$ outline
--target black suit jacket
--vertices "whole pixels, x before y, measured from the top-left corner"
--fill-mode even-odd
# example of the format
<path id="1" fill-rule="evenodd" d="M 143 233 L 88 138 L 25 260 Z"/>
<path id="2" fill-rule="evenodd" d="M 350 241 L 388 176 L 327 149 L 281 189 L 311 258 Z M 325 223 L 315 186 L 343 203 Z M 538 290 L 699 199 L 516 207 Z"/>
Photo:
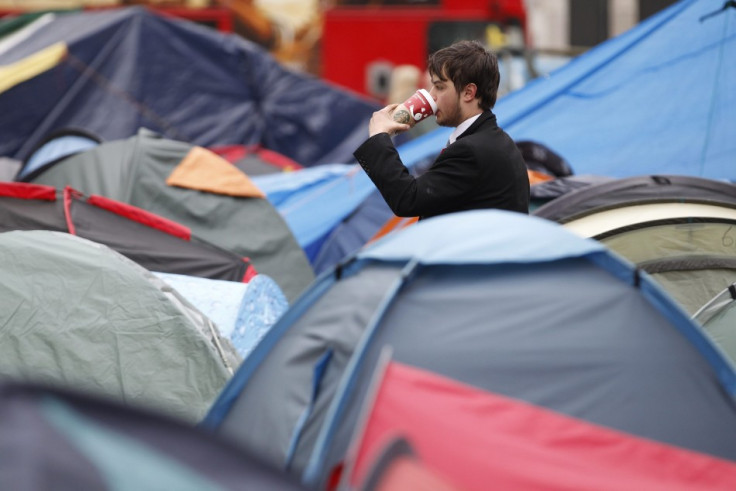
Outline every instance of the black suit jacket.
<path id="1" fill-rule="evenodd" d="M 375 135 L 362 144 L 353 154 L 374 183 L 395 215 L 400 216 L 419 216 L 423 218 L 454 212 L 476 209 L 495 208 L 528 213 L 529 203 L 529 182 L 526 166 L 513 140 L 497 125 L 495 115 L 490 111 L 485 111 L 455 142 L 447 147 L 424 174 L 415 178 L 402 163 L 390 137 L 386 132 Z"/>

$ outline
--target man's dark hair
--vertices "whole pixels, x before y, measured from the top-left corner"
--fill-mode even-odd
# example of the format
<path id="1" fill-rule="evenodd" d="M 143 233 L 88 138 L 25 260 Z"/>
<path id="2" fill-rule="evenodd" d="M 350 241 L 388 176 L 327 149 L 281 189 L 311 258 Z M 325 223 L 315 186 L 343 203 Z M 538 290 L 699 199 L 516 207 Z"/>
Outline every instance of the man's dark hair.
<path id="1" fill-rule="evenodd" d="M 443 81 L 451 80 L 459 94 L 466 85 L 473 83 L 477 86 L 477 95 L 480 108 L 484 110 L 490 109 L 495 105 L 500 78 L 497 59 L 495 55 L 489 51 L 478 41 L 459 41 L 430 55 L 428 62 L 429 73 Z"/>

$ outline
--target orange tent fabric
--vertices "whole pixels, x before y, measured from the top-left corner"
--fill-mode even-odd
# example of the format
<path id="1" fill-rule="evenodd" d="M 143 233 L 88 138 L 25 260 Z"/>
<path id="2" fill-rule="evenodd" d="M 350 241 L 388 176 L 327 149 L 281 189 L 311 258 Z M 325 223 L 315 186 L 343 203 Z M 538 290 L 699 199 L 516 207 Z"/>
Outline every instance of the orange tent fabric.
<path id="1" fill-rule="evenodd" d="M 224 195 L 249 198 L 265 198 L 265 194 L 254 184 L 248 176 L 224 159 L 213 152 L 201 147 L 193 147 L 182 161 L 171 173 L 165 183 L 170 186 L 175 186 Z"/>

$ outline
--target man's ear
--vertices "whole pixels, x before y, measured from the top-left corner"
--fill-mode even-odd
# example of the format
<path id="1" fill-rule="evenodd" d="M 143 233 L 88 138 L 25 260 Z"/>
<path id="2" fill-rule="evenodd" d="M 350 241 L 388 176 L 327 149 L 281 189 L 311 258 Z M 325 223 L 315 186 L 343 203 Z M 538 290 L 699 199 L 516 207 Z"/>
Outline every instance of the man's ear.
<path id="1" fill-rule="evenodd" d="M 473 83 L 468 83 L 464 88 L 462 92 L 462 99 L 466 102 L 470 102 L 476 98 L 477 90 L 477 86 Z"/>

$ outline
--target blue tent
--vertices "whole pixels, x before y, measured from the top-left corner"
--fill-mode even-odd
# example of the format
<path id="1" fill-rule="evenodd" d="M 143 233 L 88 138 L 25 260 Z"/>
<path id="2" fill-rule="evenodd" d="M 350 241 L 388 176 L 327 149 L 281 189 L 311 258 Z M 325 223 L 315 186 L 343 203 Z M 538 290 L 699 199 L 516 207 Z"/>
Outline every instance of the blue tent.
<path id="1" fill-rule="evenodd" d="M 648 277 L 595 241 L 580 238 L 547 220 L 499 210 L 482 210 L 435 217 L 391 235 L 358 253 L 355 258 L 322 275 L 278 321 L 239 368 L 204 420 L 203 425 L 250 448 L 267 460 L 301 475 L 308 485 L 322 483 L 343 458 L 380 353 L 385 345 L 393 347 L 393 359 L 487 390 L 617 430 L 736 461 L 736 407 L 732 398 L 736 391 L 736 371 L 685 313 Z"/>
<path id="2" fill-rule="evenodd" d="M 288 156 L 302 165 L 347 161 L 366 132 L 368 118 L 375 109 L 374 104 L 305 74 L 290 71 L 257 46 L 235 35 L 226 35 L 195 23 L 161 16 L 143 8 L 85 12 L 57 16 L 27 39 L 0 53 L 0 155 L 24 160 L 47 135 L 58 129 L 72 127 L 88 131 L 108 141 L 133 136 L 140 127 L 146 127 L 169 138 L 204 146 L 235 144 L 258 144 Z"/>
<path id="3" fill-rule="evenodd" d="M 376 188 L 358 164 L 321 166 L 290 173 L 254 177 L 253 181 L 266 193 L 269 200 L 278 210 L 288 224 L 295 237 L 312 263 L 316 261 L 326 240 L 330 238 L 336 227 L 366 201 L 371 195 L 376 193 Z M 398 150 L 404 164 L 411 169 L 421 166 L 426 160 L 427 134 L 399 146 Z M 323 259 L 325 265 L 331 265 L 339 259 L 339 252 L 331 251 L 328 259 Z M 358 242 L 363 236 L 372 237 L 375 231 L 369 225 L 366 230 L 359 233 Z M 351 241 L 345 244 L 345 250 L 352 252 L 355 242 Z M 379 220 L 385 210 L 379 210 L 375 218 Z M 364 139 L 368 137 L 367 129 L 363 135 Z M 388 213 L 387 218 L 393 215 L 387 207 Z M 377 207 L 382 208 L 380 201 Z"/>
<path id="4" fill-rule="evenodd" d="M 495 109 L 500 125 L 516 140 L 533 140 L 543 143 L 565 158 L 577 174 L 593 174 L 620 177 L 648 174 L 678 174 L 719 179 L 736 180 L 736 117 L 736 63 L 736 9 L 731 8 L 701 20 L 724 6 L 724 0 L 683 0 L 644 21 L 629 31 L 594 48 L 546 77 L 533 81 L 523 88 L 500 99 Z M 451 131 L 444 128 L 424 136 L 424 155 L 437 154 Z"/>
<path id="5" fill-rule="evenodd" d="M 177 274 L 153 272 L 162 279 L 217 325 L 220 334 L 229 339 L 240 356 L 245 359 L 273 324 L 288 309 L 288 301 L 279 287 L 270 277 L 260 274 L 256 275 L 247 283 L 228 281 Z"/>

